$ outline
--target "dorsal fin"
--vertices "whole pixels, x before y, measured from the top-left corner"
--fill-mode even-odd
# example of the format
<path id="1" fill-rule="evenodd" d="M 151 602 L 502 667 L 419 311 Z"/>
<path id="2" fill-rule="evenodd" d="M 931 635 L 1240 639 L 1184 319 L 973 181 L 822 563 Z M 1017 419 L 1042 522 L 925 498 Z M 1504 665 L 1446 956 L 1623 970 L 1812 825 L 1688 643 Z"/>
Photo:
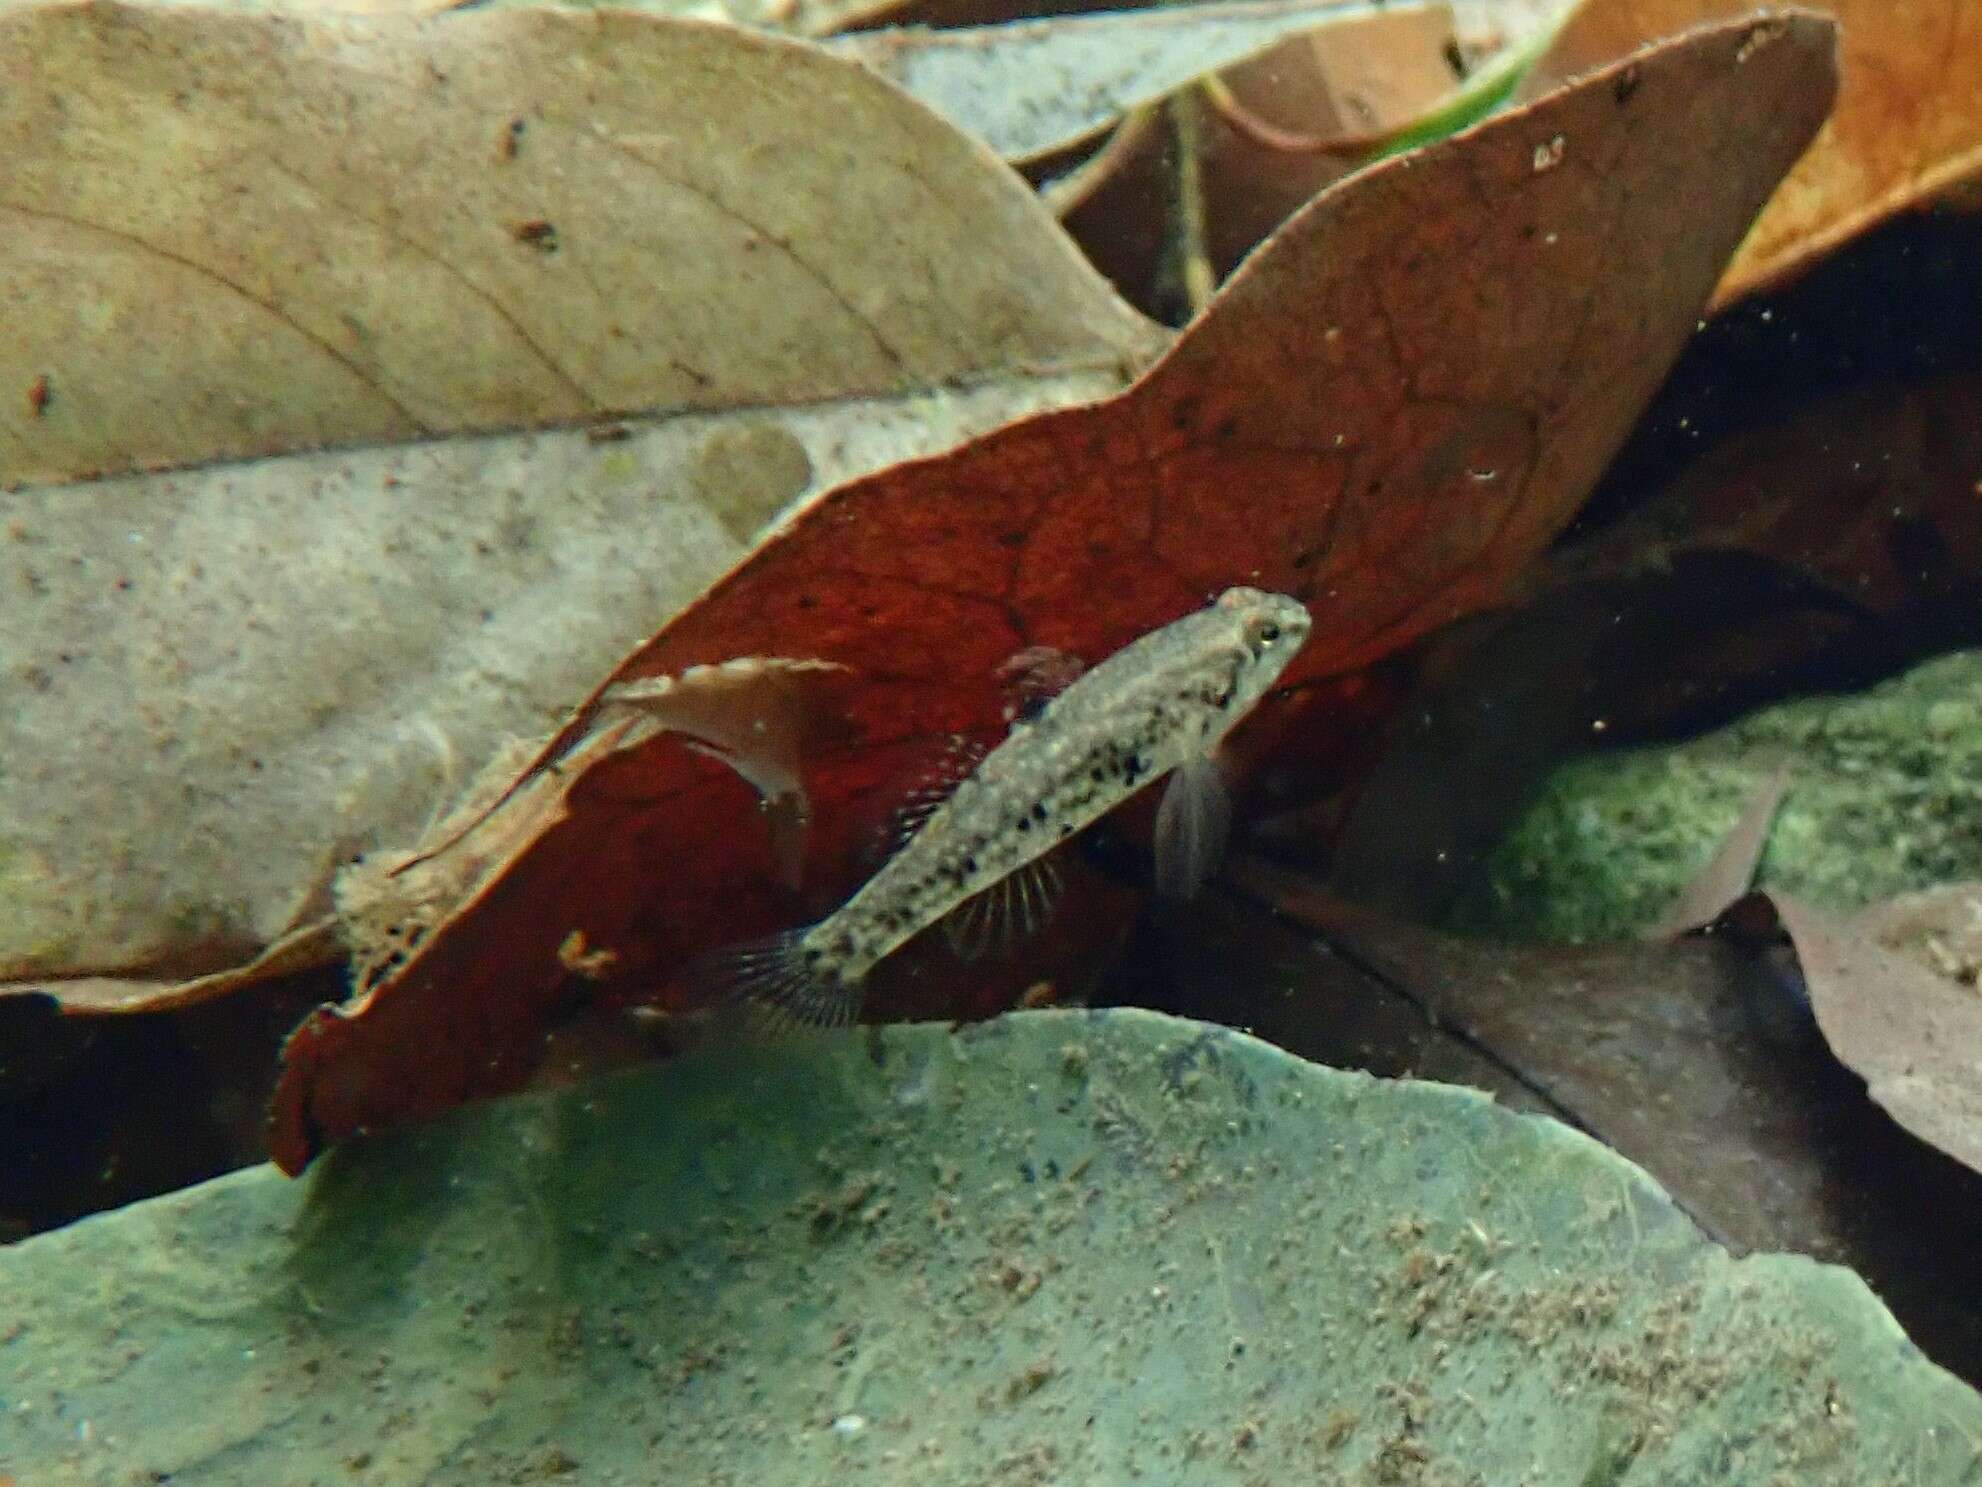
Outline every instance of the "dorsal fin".
<path id="1" fill-rule="evenodd" d="M 1081 658 L 1055 647 L 1034 645 L 1016 652 L 1000 665 L 996 674 L 1002 688 L 1004 720 L 1014 725 L 1030 722 L 1055 697 L 1079 678 L 1086 668 Z"/>
<path id="2" fill-rule="evenodd" d="M 889 855 L 899 851 L 975 770 L 989 751 L 986 745 L 966 735 L 950 735 L 943 753 L 898 805 L 890 820 L 886 846 Z"/>
<path id="3" fill-rule="evenodd" d="M 896 854 L 979 766 L 991 748 L 973 736 L 950 734 L 940 757 L 928 768 L 891 815 L 883 843 L 885 855 Z M 1014 653 L 996 671 L 1001 688 L 1004 718 L 1014 731 L 1033 721 L 1041 709 L 1082 674 L 1086 664 L 1078 657 L 1049 646 L 1031 646 Z"/>

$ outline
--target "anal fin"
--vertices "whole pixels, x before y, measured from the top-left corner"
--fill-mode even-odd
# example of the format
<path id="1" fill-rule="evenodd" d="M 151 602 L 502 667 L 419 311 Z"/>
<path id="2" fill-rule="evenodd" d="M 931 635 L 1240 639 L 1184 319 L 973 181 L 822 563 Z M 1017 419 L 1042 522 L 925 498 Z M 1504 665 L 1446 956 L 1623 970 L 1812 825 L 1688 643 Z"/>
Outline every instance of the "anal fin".
<path id="1" fill-rule="evenodd" d="M 956 907 L 943 921 L 944 934 L 954 952 L 964 960 L 976 960 L 998 948 L 1036 932 L 1051 917 L 1061 886 L 1060 871 L 1051 855 L 1038 857 Z"/>

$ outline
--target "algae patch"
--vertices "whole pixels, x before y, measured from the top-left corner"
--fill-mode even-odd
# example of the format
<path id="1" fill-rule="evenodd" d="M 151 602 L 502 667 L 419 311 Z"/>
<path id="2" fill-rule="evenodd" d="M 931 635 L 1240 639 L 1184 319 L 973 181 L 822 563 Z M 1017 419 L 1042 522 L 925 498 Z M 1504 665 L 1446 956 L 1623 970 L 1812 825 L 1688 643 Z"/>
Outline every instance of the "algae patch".
<path id="1" fill-rule="evenodd" d="M 1578 942 L 1630 939 L 1654 922 L 1714 849 L 1779 761 L 1788 761 L 1792 776 L 1759 869 L 1757 883 L 1827 907 L 1849 909 L 1945 882 L 1982 878 L 1982 651 L 1942 656 L 1864 694 L 1801 700 L 1764 710 L 1686 744 L 1587 757 L 1554 772 L 1538 799 L 1490 857 L 1481 882 L 1463 901 L 1455 918 L 1466 929 L 1545 940 Z"/>

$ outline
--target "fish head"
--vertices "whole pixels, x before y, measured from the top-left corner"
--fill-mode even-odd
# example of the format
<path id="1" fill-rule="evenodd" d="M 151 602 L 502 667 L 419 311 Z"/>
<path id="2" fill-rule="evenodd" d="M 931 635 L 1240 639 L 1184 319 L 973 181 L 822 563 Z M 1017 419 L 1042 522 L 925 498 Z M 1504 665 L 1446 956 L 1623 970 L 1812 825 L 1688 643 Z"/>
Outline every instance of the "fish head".
<path id="1" fill-rule="evenodd" d="M 1234 587 L 1221 594 L 1209 609 L 1221 631 L 1222 648 L 1233 664 L 1232 694 L 1223 711 L 1232 722 L 1245 715 L 1272 686 L 1305 643 L 1311 630 L 1311 617 L 1306 605 L 1291 597 L 1247 587 Z"/>

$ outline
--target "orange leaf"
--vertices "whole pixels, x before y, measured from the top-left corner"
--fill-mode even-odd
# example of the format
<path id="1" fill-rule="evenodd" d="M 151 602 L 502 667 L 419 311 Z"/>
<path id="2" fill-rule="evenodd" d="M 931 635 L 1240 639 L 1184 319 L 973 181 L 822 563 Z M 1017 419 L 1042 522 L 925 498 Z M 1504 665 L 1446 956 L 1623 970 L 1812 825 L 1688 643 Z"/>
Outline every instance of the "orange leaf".
<path id="1" fill-rule="evenodd" d="M 825 495 L 619 668 L 606 686 L 746 654 L 805 656 L 845 665 L 848 742 L 808 761 L 815 824 L 805 896 L 780 887 L 748 786 L 665 738 L 602 760 L 571 785 L 561 819 L 426 940 L 410 964 L 354 1017 L 326 1009 L 293 1036 L 276 1102 L 273 1152 L 290 1171 L 343 1133 L 514 1085 L 540 1046 L 545 1020 L 578 984 L 556 953 L 576 931 L 615 968 L 607 991 L 650 996 L 688 956 L 826 911 L 874 865 L 862 850 L 912 764 L 948 733 L 994 736 L 1003 726 L 1000 667 L 1027 646 L 1049 646 L 1092 661 L 1237 581 L 1290 592 L 1311 602 L 1315 632 L 1288 683 L 1354 672 L 1447 620 L 1487 604 L 1566 523 L 1670 365 L 1748 220 L 1821 121 L 1832 94 L 1831 27 L 1808 17 L 1701 31 L 1471 131 L 1364 172 L 1317 198 L 1257 253 L 1159 364 L 1124 395 L 1015 423 L 950 454 L 889 469 Z M 932 1001 L 875 995 L 877 1015 L 950 1009 L 968 985 Z M 548 752 L 582 736 L 596 708 L 587 706 Z"/>
<path id="2" fill-rule="evenodd" d="M 1728 268 L 1714 297 L 1717 306 L 1777 282 L 1867 228 L 1982 172 L 1982 9 L 1969 0 L 1815 0 L 1813 9 L 1835 16 L 1842 34 L 1841 85 L 1836 109 L 1811 148 L 1783 182 Z M 1752 0 L 1585 0 L 1527 75 L 1516 97 L 1537 96 L 1575 75 L 1653 39 L 1753 10 Z"/>

